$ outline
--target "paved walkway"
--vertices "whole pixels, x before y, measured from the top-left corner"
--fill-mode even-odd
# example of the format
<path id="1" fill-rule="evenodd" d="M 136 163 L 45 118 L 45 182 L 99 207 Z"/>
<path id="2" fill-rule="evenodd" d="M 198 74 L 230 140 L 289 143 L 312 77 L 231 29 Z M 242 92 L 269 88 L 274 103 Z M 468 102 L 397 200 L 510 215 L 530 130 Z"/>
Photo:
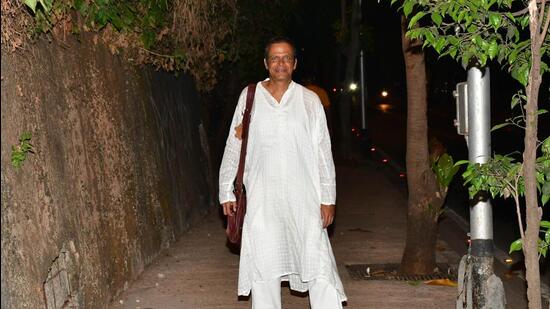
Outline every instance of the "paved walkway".
<path id="1" fill-rule="evenodd" d="M 353 281 L 344 266 L 348 264 L 399 263 L 404 245 L 406 224 L 405 197 L 376 165 L 368 163 L 361 165 L 340 165 L 337 169 L 338 198 L 337 215 L 331 239 L 338 267 L 348 298 L 347 308 L 424 308 L 454 308 L 456 288 L 421 284 L 415 285 L 397 281 Z M 250 308 L 250 300 L 236 297 L 237 284 L 238 256 L 229 252 L 225 244 L 225 235 L 221 218 L 215 213 L 193 228 L 151 265 L 145 271 L 129 288 L 112 303 L 111 308 Z M 309 308 L 307 296 L 291 293 L 288 288 L 283 288 L 283 305 L 284 309 L 297 308 Z M 438 262 L 456 264 L 460 257 L 445 243 L 440 241 L 437 246 Z"/>

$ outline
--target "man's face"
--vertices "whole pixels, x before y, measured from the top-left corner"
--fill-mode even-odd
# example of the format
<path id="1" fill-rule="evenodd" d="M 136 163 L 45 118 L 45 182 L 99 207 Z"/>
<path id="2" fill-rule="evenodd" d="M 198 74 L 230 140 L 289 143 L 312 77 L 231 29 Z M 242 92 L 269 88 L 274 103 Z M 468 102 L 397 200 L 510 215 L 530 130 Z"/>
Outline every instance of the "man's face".
<path id="1" fill-rule="evenodd" d="M 264 59 L 264 63 L 266 68 L 269 72 L 270 79 L 274 81 L 290 81 L 292 78 L 292 74 L 296 67 L 297 62 L 293 55 L 293 50 L 291 46 L 287 43 L 275 43 L 270 46 L 267 59 Z"/>

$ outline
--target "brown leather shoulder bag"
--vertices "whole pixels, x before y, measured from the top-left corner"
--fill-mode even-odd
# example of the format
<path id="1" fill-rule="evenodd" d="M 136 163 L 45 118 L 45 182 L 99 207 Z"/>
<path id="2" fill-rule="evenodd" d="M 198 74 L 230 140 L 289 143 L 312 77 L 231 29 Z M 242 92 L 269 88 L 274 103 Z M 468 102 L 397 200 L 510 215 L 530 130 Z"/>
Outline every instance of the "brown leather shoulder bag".
<path id="1" fill-rule="evenodd" d="M 244 169 L 246 156 L 248 135 L 251 114 L 256 88 L 256 84 L 249 84 L 247 91 L 247 97 L 245 110 L 242 122 L 241 148 L 239 164 L 234 186 L 234 194 L 236 198 L 237 208 L 233 216 L 228 216 L 228 221 L 226 231 L 228 239 L 232 244 L 240 245 L 241 241 L 243 224 L 246 211 L 246 191 L 243 183 Z"/>

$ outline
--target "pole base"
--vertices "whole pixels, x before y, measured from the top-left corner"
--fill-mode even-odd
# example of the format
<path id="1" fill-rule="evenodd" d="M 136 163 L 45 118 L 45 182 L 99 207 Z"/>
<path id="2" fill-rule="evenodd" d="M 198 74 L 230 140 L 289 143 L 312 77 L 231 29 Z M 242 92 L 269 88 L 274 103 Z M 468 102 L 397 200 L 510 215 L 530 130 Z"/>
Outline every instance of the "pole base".
<path id="1" fill-rule="evenodd" d="M 458 295 L 456 305 L 456 309 L 504 309 L 506 306 L 506 302 L 504 288 L 501 279 L 494 274 L 492 266 L 493 261 L 493 257 L 475 257 L 471 255 L 465 255 L 461 260 L 459 267 L 458 282 Z"/>

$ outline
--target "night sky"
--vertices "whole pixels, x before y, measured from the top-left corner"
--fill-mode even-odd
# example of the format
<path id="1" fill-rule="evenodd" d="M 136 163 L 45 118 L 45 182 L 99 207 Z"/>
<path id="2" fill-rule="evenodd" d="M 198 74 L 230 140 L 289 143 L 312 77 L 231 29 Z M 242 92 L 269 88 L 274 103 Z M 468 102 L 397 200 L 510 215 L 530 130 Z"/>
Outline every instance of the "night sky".
<path id="1" fill-rule="evenodd" d="M 299 51 L 298 66 L 294 79 L 299 82 L 305 77 L 315 77 L 317 82 L 330 92 L 335 87 L 345 87 L 339 84 L 344 79 L 345 59 L 335 38 L 334 25 L 340 17 L 340 1 L 330 0 L 307 0 L 297 2 L 297 7 L 290 19 L 288 36 L 296 42 Z M 365 52 L 365 70 L 368 93 L 368 105 L 378 104 L 381 90 L 389 90 L 392 94 L 392 103 L 406 111 L 406 91 L 404 63 L 401 47 L 400 13 L 386 1 L 363 1 L 362 12 L 362 47 Z M 429 48 L 425 51 L 428 83 L 429 105 L 430 112 L 444 117 L 440 121 L 432 119 L 432 123 L 437 126 L 439 122 L 445 122 L 445 130 L 454 130 L 451 123 L 454 118 L 454 100 L 452 93 L 457 82 L 466 81 L 466 71 L 454 60 L 448 57 L 440 58 Z M 512 116 L 509 101 L 512 95 L 521 89 L 521 85 L 510 77 L 505 68 L 501 68 L 498 64 L 491 64 L 491 96 L 493 124 L 499 123 Z M 503 142 L 514 145 L 503 145 L 501 151 L 521 148 L 523 132 L 514 129 L 503 133 Z M 547 77 L 541 87 L 540 108 L 549 108 L 549 82 Z M 543 138 L 549 135 L 549 115 L 540 120 L 540 137 Z M 516 136 L 516 140 L 509 142 L 510 133 Z M 496 141 L 500 140 L 498 132 L 495 136 Z M 355 74 L 359 82 L 359 69 Z M 351 4 L 348 0 L 348 9 Z"/>
<path id="2" fill-rule="evenodd" d="M 334 25 L 340 17 L 340 1 L 313 1 L 309 0 L 301 2 L 291 21 L 289 35 L 297 44 L 299 51 L 299 63 L 295 78 L 299 80 L 303 77 L 315 76 L 320 84 L 329 90 L 335 87 L 343 78 L 345 61 L 335 37 Z M 375 1 L 363 1 L 363 28 L 361 41 L 365 54 L 365 62 L 367 83 L 370 91 L 377 92 L 383 88 L 404 87 L 404 76 L 403 57 L 401 52 L 400 21 L 398 13 L 385 2 L 379 4 Z"/>

